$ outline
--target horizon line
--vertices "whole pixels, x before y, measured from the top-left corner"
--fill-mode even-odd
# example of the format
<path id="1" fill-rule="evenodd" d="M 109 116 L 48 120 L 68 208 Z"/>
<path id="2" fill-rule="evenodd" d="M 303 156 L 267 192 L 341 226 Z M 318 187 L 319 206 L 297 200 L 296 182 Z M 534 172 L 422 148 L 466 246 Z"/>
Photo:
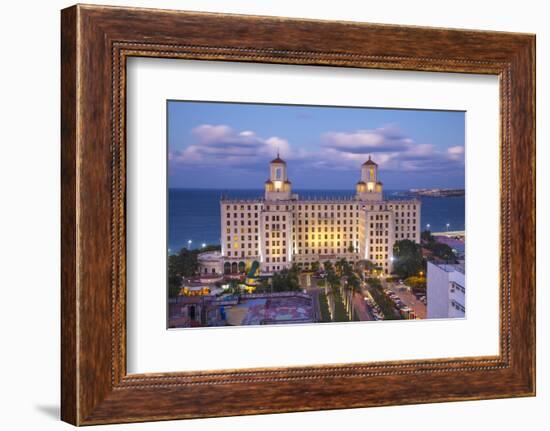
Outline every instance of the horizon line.
<path id="1" fill-rule="evenodd" d="M 247 191 L 245 190 L 258 191 L 264 191 L 264 188 L 241 188 L 237 187 L 231 188 L 200 187 L 172 187 L 168 186 L 168 189 L 198 190 L 224 190 L 229 191 L 236 190 L 240 190 Z M 384 191 L 409 191 L 413 189 L 419 190 L 430 189 L 453 190 L 466 190 L 464 186 L 460 187 L 445 187 L 434 186 L 430 187 L 423 187 L 401 188 L 388 188 Z M 295 191 L 303 190 L 318 191 L 345 191 L 347 192 L 356 193 L 355 189 L 344 189 L 336 188 L 338 189 L 326 188 L 294 188 Z"/>

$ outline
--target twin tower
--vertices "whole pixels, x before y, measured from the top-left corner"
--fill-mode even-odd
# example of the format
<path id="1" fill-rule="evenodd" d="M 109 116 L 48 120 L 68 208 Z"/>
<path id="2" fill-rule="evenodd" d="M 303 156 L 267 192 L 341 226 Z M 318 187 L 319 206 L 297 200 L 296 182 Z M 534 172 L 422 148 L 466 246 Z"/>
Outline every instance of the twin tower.
<path id="1" fill-rule="evenodd" d="M 265 183 L 265 199 L 269 201 L 278 200 L 298 200 L 298 195 L 292 194 L 291 183 L 288 179 L 286 162 L 280 158 L 278 153 L 276 158 L 270 162 L 270 177 Z M 382 200 L 382 182 L 378 181 L 378 166 L 369 156 L 368 160 L 361 165 L 361 177 L 356 186 L 356 200 L 365 201 L 378 201 Z"/>

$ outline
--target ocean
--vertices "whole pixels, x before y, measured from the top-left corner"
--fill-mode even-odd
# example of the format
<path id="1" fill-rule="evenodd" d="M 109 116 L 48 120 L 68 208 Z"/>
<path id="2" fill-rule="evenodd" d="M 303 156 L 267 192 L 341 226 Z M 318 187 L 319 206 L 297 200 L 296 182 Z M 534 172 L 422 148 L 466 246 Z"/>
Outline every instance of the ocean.
<path id="1" fill-rule="evenodd" d="M 263 196 L 263 190 L 234 190 L 230 191 L 219 189 L 169 189 L 168 213 L 169 247 L 169 252 L 175 252 L 188 245 L 188 241 L 192 240 L 191 247 L 196 249 L 203 244 L 220 244 L 220 207 L 219 202 L 222 195 L 233 198 L 255 198 Z M 425 230 L 428 223 L 432 232 L 445 231 L 447 222 L 450 230 L 465 230 L 465 197 L 460 197 L 419 197 L 422 202 L 421 219 L 421 229 Z M 353 197 L 354 191 L 348 190 L 294 190 L 302 197 Z M 402 199 L 400 190 L 388 190 L 384 192 L 384 199 Z"/>

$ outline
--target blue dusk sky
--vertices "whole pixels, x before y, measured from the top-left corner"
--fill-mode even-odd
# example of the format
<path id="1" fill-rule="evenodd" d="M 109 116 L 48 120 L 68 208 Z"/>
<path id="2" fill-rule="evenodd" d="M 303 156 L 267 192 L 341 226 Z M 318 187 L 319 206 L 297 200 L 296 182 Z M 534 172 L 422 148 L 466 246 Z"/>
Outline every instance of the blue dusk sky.
<path id="1" fill-rule="evenodd" d="M 446 187 L 464 188 L 465 112 L 286 105 L 168 101 L 168 165 L 169 187 L 175 188 L 261 189 L 269 174 L 268 164 L 278 153 L 287 163 L 289 177 L 295 189 L 353 190 L 360 174 L 360 165 L 370 157 L 379 165 L 379 178 L 387 189 Z"/>

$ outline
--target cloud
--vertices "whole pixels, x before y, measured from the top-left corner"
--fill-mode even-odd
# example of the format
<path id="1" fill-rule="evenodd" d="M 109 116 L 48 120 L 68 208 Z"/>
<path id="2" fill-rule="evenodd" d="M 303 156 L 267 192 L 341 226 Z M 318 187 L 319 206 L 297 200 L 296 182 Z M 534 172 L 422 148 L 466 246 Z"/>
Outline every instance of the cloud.
<path id="1" fill-rule="evenodd" d="M 169 153 L 170 163 L 183 167 L 240 169 L 250 171 L 267 172 L 266 163 L 278 153 L 289 163 L 289 167 L 295 171 L 310 172 L 322 170 L 343 171 L 354 170 L 358 172 L 361 165 L 370 154 L 383 172 L 417 172 L 432 173 L 459 172 L 464 169 L 464 146 L 458 145 L 447 148 L 441 148 L 432 143 L 418 143 L 401 131 L 397 125 L 390 124 L 374 129 L 367 129 L 352 131 L 330 131 L 320 135 L 320 145 L 317 151 L 307 151 L 302 148 L 293 147 L 289 141 L 279 136 L 262 137 L 252 130 L 237 131 L 227 125 L 202 124 L 192 130 L 193 142 L 181 151 L 173 151 Z"/>
<path id="2" fill-rule="evenodd" d="M 400 172 L 439 172 L 447 170 L 456 170 L 464 168 L 464 147 L 457 145 L 443 150 L 431 143 L 417 143 L 401 131 L 397 125 L 390 124 L 376 129 L 368 129 L 344 132 L 327 132 L 321 138 L 322 145 L 321 158 L 325 160 L 324 166 L 330 166 L 334 169 L 358 168 L 356 167 L 365 161 L 367 155 L 371 155 L 382 170 Z"/>
<path id="3" fill-rule="evenodd" d="M 208 167 L 231 166 L 237 168 L 245 168 L 261 163 L 265 163 L 266 159 L 273 157 L 279 152 L 282 157 L 290 157 L 291 153 L 290 146 L 287 140 L 275 136 L 264 139 L 251 130 L 237 131 L 226 125 L 217 125 L 203 124 L 191 130 L 195 141 L 182 151 L 170 151 L 169 156 L 170 161 L 179 165 L 192 165 L 196 167 Z"/>
<path id="4" fill-rule="evenodd" d="M 371 130 L 361 130 L 350 132 L 327 132 L 322 137 L 322 142 L 325 147 L 339 151 L 357 154 L 368 154 L 380 152 L 397 151 L 403 151 L 412 145 L 412 140 L 401 133 L 397 126 L 393 125 L 387 125 L 383 127 Z"/>

